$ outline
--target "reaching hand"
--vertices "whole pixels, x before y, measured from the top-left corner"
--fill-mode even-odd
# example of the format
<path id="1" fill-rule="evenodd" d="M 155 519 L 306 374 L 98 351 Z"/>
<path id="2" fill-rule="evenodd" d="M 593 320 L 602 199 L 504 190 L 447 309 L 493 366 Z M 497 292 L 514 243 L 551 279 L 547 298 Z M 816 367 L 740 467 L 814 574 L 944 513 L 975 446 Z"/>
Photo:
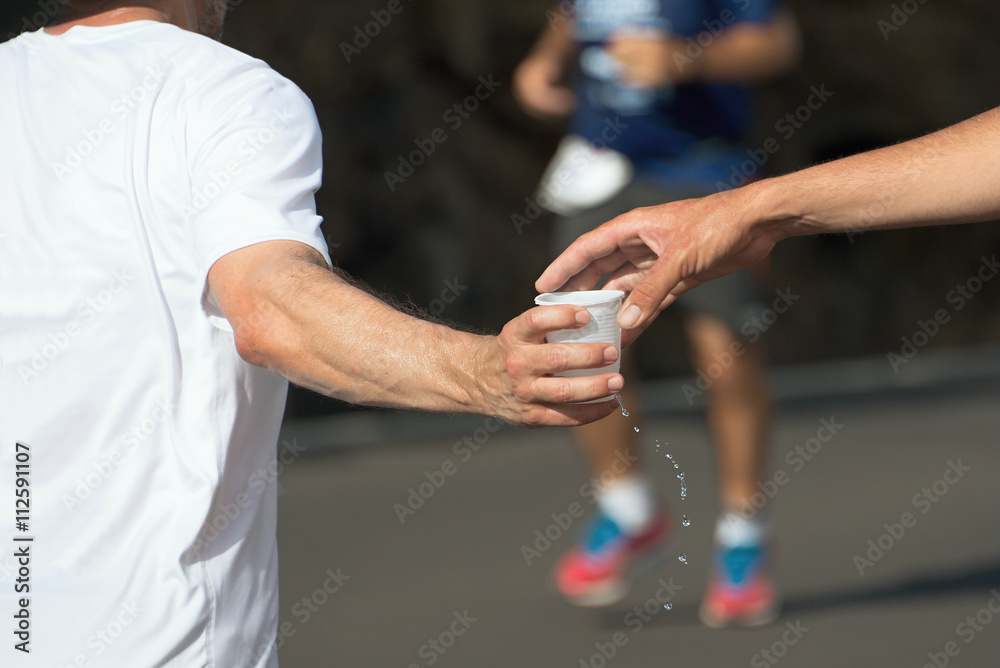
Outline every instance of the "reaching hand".
<path id="1" fill-rule="evenodd" d="M 623 378 L 618 374 L 607 373 L 579 378 L 552 377 L 553 373 L 574 369 L 604 367 L 618 358 L 618 350 L 612 345 L 603 343 L 545 344 L 546 333 L 558 330 L 579 328 L 590 320 L 586 309 L 574 306 L 547 306 L 533 308 L 508 323 L 498 337 L 489 338 L 476 373 L 483 385 L 483 394 L 494 407 L 497 416 L 510 423 L 522 426 L 571 426 L 583 424 L 609 415 L 617 406 L 614 400 L 593 404 L 577 404 L 571 403 L 608 397 L 623 387 Z"/>
<path id="2" fill-rule="evenodd" d="M 698 199 L 680 201 L 631 211 L 580 237 L 550 265 L 535 283 L 539 292 L 591 289 L 604 274 L 613 273 L 604 288 L 622 290 L 630 293 L 622 306 L 618 320 L 623 329 L 623 345 L 627 345 L 655 319 L 656 315 L 680 294 L 707 281 L 755 264 L 770 252 L 779 237 L 762 228 L 751 227 L 742 215 L 747 201 L 747 188 Z"/>

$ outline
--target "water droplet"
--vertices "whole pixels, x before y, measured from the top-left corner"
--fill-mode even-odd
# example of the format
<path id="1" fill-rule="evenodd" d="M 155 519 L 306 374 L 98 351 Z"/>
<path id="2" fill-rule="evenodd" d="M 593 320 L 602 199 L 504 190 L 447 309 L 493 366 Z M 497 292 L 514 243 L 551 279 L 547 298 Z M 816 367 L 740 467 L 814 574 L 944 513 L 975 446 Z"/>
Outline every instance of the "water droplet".
<path id="1" fill-rule="evenodd" d="M 684 481 L 685 479 L 685 475 L 682 471 L 681 473 L 677 474 L 677 479 Z"/>
<path id="2" fill-rule="evenodd" d="M 673 466 L 675 469 L 679 469 L 679 465 L 675 462 L 674 461 Z"/>
<path id="3" fill-rule="evenodd" d="M 637 433 L 641 432 L 639 431 L 641 430 L 637 427 L 634 427 L 634 431 Z"/>
<path id="4" fill-rule="evenodd" d="M 664 607 L 665 610 L 671 610 L 673 606 L 672 605 L 672 604 L 668 602 L 669 603 L 665 603 L 663 607 Z"/>
<path id="5" fill-rule="evenodd" d="M 671 459 L 673 459 L 673 456 L 671 454 L 667 453 L 665 454 L 666 458 Z"/>
<path id="6" fill-rule="evenodd" d="M 625 408 L 623 404 L 620 396 L 618 393 L 614 393 L 614 396 L 618 402 L 620 406 L 621 410 L 623 416 L 628 417 L 629 415 L 628 411 Z"/>
<path id="7" fill-rule="evenodd" d="M 688 566 L 688 562 L 685 554 L 680 554 L 678 558 L 678 560 L 683 564 Z"/>
<path id="8" fill-rule="evenodd" d="M 690 520 L 685 516 L 687 515 L 682 515 L 682 525 L 686 527 L 690 526 Z"/>

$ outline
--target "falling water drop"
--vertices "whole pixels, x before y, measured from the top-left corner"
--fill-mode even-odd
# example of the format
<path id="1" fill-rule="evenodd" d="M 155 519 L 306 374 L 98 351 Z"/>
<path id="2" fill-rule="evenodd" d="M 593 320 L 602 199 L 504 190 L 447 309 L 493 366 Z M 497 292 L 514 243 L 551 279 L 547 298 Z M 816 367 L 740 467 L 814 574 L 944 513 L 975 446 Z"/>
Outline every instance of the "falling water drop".
<path id="1" fill-rule="evenodd" d="M 637 433 L 641 432 L 639 431 L 641 430 L 637 427 L 634 427 L 634 431 Z"/>
<path id="2" fill-rule="evenodd" d="M 620 396 L 618 393 L 614 393 L 614 396 L 618 402 L 620 406 L 621 410 L 623 416 L 628 417 L 629 413 L 625 408 L 623 404 Z"/>
<path id="3" fill-rule="evenodd" d="M 682 524 L 685 528 L 686 527 L 690 526 L 690 520 L 685 516 L 687 515 L 682 515 Z"/>
<path id="4" fill-rule="evenodd" d="M 682 472 L 678 474 L 677 475 L 677 479 L 683 481 L 685 480 L 685 476 L 683 472 Z"/>
<path id="5" fill-rule="evenodd" d="M 670 610 L 673 608 L 672 604 L 668 602 L 663 605 L 664 609 L 669 611 Z"/>
<path id="6" fill-rule="evenodd" d="M 688 566 L 688 562 L 685 554 L 680 554 L 678 558 L 678 560 L 683 564 Z"/>

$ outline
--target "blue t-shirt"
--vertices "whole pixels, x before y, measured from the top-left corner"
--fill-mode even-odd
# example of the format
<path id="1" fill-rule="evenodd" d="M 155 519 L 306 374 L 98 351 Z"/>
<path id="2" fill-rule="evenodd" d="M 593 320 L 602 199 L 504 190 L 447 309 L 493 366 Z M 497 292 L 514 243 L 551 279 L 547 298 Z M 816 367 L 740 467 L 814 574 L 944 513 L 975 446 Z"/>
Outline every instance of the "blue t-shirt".
<path id="1" fill-rule="evenodd" d="M 576 81 L 577 109 L 572 130 L 599 145 L 615 149 L 631 158 L 638 173 L 655 179 L 667 187 L 710 187 L 727 177 L 734 160 L 746 157 L 739 145 L 751 119 L 752 105 L 749 90 L 739 85 L 698 83 L 655 89 L 624 86 L 618 63 L 604 49 L 610 36 L 624 29 L 649 30 L 685 38 L 689 48 L 683 56 L 697 58 L 701 49 L 727 27 L 742 22 L 769 22 L 774 15 L 776 0 L 576 0 L 574 32 L 580 51 Z"/>

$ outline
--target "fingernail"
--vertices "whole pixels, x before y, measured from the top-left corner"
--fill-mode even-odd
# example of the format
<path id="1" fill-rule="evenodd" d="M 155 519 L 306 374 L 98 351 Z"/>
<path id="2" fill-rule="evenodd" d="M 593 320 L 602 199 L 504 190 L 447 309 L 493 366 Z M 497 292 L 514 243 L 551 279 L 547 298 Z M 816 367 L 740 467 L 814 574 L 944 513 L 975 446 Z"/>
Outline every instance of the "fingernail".
<path id="1" fill-rule="evenodd" d="M 624 384 L 624 379 L 620 376 L 616 376 L 608 381 L 608 389 L 613 392 L 619 391 L 623 388 Z"/>
<path id="2" fill-rule="evenodd" d="M 618 319 L 620 326 L 627 329 L 633 327 L 638 321 L 641 315 L 641 310 L 635 304 L 629 306 L 619 315 Z"/>
<path id="3" fill-rule="evenodd" d="M 615 361 L 618 357 L 618 350 L 613 346 L 607 346 L 604 351 L 604 358 L 606 362 L 611 363 Z"/>
<path id="4" fill-rule="evenodd" d="M 588 311 L 583 309 L 576 312 L 576 322 L 580 325 L 584 325 L 588 323 L 590 319 L 590 315 Z"/>

